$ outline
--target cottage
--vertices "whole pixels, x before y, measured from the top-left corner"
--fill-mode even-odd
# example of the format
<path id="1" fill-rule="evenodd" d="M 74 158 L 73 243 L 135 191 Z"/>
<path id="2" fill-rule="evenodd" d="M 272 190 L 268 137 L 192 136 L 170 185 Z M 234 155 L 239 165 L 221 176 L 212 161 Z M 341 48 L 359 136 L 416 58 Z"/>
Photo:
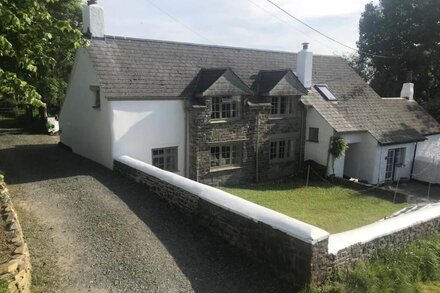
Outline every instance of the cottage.
<path id="1" fill-rule="evenodd" d="M 268 180 L 297 174 L 302 168 L 303 160 L 313 160 L 326 167 L 329 175 L 356 177 L 374 184 L 402 177 L 410 177 L 416 146 L 428 136 L 440 133 L 440 125 L 421 108 L 409 95 L 396 99 L 382 99 L 340 57 L 313 55 L 306 43 L 298 54 L 293 53 L 115 37 L 104 35 L 104 12 L 95 1 L 90 1 L 84 12 L 84 33 L 91 38 L 91 45 L 78 50 L 65 101 L 60 115 L 61 141 L 75 152 L 111 168 L 115 157 L 127 155 L 147 163 L 192 179 L 209 184 L 230 184 L 246 181 Z M 330 139 L 338 133 L 351 144 L 345 158 L 333 160 L 328 152 Z"/>

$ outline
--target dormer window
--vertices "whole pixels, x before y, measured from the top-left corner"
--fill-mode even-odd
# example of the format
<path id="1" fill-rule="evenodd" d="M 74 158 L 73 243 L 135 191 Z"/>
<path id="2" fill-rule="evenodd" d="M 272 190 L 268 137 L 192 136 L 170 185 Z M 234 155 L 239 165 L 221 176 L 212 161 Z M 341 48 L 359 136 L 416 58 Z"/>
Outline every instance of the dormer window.
<path id="1" fill-rule="evenodd" d="M 240 97 L 227 96 L 215 96 L 211 98 L 211 119 L 223 119 L 238 118 L 239 116 Z"/>
<path id="2" fill-rule="evenodd" d="M 93 93 L 93 106 L 91 107 L 98 109 L 100 108 L 100 90 L 99 86 L 90 86 L 90 89 Z"/>
<path id="3" fill-rule="evenodd" d="M 328 86 L 324 84 L 320 84 L 322 85 L 315 85 L 315 87 L 317 90 L 321 95 L 321 96 L 330 101 L 337 101 L 337 100 L 336 96 L 332 93 Z"/>

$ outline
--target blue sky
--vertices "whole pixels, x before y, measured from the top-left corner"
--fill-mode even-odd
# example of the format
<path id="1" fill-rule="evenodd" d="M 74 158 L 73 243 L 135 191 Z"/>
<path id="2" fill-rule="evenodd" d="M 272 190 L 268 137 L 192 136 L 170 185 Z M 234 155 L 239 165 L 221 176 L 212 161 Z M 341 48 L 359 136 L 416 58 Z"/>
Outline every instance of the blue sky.
<path id="1" fill-rule="evenodd" d="M 352 52 L 330 41 L 291 19 L 264 0 L 110 0 L 99 0 L 99 4 L 104 7 L 106 16 L 106 34 L 112 35 L 189 42 L 207 44 L 289 51 L 296 51 L 300 50 L 302 42 L 310 42 L 313 53 L 322 54 L 337 54 L 350 53 Z M 372 0 L 272 0 L 294 15 L 319 30 L 354 48 L 358 37 L 358 22 L 365 5 Z"/>

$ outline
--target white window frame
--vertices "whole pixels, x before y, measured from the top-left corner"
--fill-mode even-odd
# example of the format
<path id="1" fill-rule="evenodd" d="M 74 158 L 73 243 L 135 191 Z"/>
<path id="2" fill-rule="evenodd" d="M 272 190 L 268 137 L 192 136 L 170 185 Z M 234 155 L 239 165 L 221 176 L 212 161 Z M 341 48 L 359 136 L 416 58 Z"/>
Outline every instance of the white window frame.
<path id="1" fill-rule="evenodd" d="M 270 97 L 271 109 L 270 116 L 275 117 L 294 116 L 295 114 L 295 100 L 294 96 L 272 96 Z M 282 113 L 282 104 L 285 104 L 284 113 Z"/>
<path id="2" fill-rule="evenodd" d="M 174 147 L 170 147 L 156 148 L 151 150 L 152 158 L 152 165 L 164 170 L 172 172 L 178 172 L 178 146 L 172 146 Z"/>
<path id="3" fill-rule="evenodd" d="M 269 143 L 269 159 L 271 163 L 274 162 L 282 162 L 291 161 L 295 159 L 295 142 L 296 142 L 294 138 L 288 137 L 290 138 L 285 138 L 271 139 Z"/>
<path id="4" fill-rule="evenodd" d="M 240 118 L 241 102 L 241 96 L 212 96 L 211 99 L 211 120 L 223 120 L 238 119 Z"/>
<path id="5" fill-rule="evenodd" d="M 308 141 L 310 142 L 314 142 L 319 143 L 319 128 L 317 127 L 309 127 L 308 132 Z M 311 136 L 311 130 L 313 130 L 311 129 L 316 130 L 316 139 L 313 139 Z"/>
<path id="6" fill-rule="evenodd" d="M 211 146 L 210 151 L 210 169 L 212 170 L 231 167 L 241 167 L 242 143 L 232 143 L 230 144 L 224 144 Z"/>

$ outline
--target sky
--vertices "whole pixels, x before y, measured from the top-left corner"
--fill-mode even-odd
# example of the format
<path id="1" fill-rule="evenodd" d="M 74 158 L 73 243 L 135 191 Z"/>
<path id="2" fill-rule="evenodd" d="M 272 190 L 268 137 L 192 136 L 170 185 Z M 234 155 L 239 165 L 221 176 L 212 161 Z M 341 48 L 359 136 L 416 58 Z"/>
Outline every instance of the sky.
<path id="1" fill-rule="evenodd" d="M 104 6 L 105 16 L 106 34 L 120 36 L 218 45 L 297 52 L 301 49 L 301 43 L 309 41 L 311 50 L 316 54 L 340 55 L 354 52 L 335 43 L 323 37 L 301 24 L 292 19 L 265 0 L 99 0 L 99 5 Z M 366 4 L 372 0 L 271 0 L 289 12 L 320 31 L 351 47 L 356 47 L 356 42 L 358 38 L 358 25 L 361 14 Z M 375 4 L 379 0 L 373 0 Z"/>

